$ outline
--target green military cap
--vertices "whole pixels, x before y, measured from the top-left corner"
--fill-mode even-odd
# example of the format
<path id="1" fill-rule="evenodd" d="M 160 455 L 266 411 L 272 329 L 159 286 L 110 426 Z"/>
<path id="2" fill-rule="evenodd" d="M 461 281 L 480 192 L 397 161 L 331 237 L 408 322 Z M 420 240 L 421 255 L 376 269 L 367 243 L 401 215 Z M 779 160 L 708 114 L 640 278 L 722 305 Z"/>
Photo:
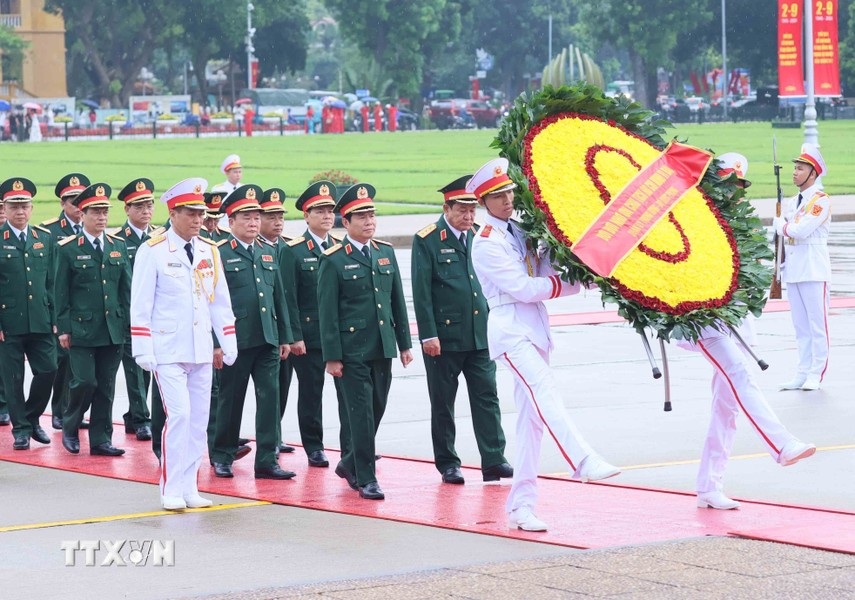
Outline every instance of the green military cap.
<path id="1" fill-rule="evenodd" d="M 321 180 L 311 184 L 301 195 L 295 202 L 295 207 L 299 210 L 307 211 L 314 207 L 323 206 L 329 206 L 334 207 L 336 203 L 335 200 L 336 186 L 331 181 Z"/>
<path id="2" fill-rule="evenodd" d="M 466 185 L 472 177 L 471 174 L 460 177 L 437 191 L 444 194 L 444 202 L 454 202 L 464 204 L 477 204 L 477 199 L 474 193 L 466 191 Z"/>
<path id="3" fill-rule="evenodd" d="M 342 195 L 335 206 L 335 210 L 344 217 L 355 212 L 363 212 L 376 210 L 373 201 L 376 191 L 372 185 L 365 183 L 357 183 L 346 190 Z"/>
<path id="4" fill-rule="evenodd" d="M 237 212 L 248 211 L 254 210 L 258 211 L 262 210 L 258 200 L 263 196 L 263 191 L 260 186 L 252 184 L 247 184 L 237 188 L 228 195 L 223 201 L 220 210 L 230 216 Z"/>
<path id="5" fill-rule="evenodd" d="M 287 212 L 283 204 L 286 197 L 285 191 L 280 188 L 271 188 L 264 191 L 260 205 L 262 210 L 266 213 L 283 213 Z"/>
<path id="6" fill-rule="evenodd" d="M 90 185 L 90 180 L 84 175 L 80 173 L 70 173 L 62 178 L 57 184 L 55 188 L 55 195 L 62 200 L 78 194 Z"/>
<path id="7" fill-rule="evenodd" d="M 0 186 L 0 204 L 4 203 L 27 202 L 31 201 L 36 194 L 37 188 L 33 182 L 25 178 L 20 177 L 16 177 L 5 180 Z"/>
<path id="8" fill-rule="evenodd" d="M 211 190 L 213 191 L 203 193 L 204 201 L 206 208 L 206 218 L 219 218 L 222 214 L 221 210 L 223 201 L 227 194 L 226 190 Z"/>
<path id="9" fill-rule="evenodd" d="M 76 197 L 72 199 L 72 203 L 81 210 L 88 208 L 110 207 L 110 202 L 109 197 L 112 191 L 110 185 L 100 182 L 90 185 L 82 191 Z"/>
<path id="10" fill-rule="evenodd" d="M 154 200 L 154 184 L 150 179 L 144 178 L 139 178 L 130 182 L 121 190 L 117 196 L 118 200 L 122 201 L 127 205 L 145 201 Z"/>

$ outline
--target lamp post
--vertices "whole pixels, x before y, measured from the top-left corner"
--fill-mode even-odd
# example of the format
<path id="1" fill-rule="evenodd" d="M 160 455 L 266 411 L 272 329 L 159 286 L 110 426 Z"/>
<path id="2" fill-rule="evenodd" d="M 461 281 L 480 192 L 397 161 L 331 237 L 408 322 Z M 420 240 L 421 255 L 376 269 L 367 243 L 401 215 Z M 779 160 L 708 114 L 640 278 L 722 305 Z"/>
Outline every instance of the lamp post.
<path id="1" fill-rule="evenodd" d="M 218 88 L 218 109 L 222 111 L 222 106 L 223 102 L 222 97 L 222 88 L 227 78 L 223 70 L 218 70 L 214 75 L 213 79 Z"/>
<path id="2" fill-rule="evenodd" d="M 722 75 L 723 93 L 722 97 L 723 113 L 723 118 L 726 122 L 728 115 L 728 103 L 729 81 L 727 66 L 726 39 L 726 0 L 721 0 L 722 22 L 721 21 L 722 35 L 722 45 L 723 67 Z"/>
<path id="3" fill-rule="evenodd" d="M 184 60 L 184 71 L 183 75 L 184 83 L 184 95 L 188 95 L 188 69 L 191 74 L 194 71 L 193 67 L 189 60 Z"/>
<path id="4" fill-rule="evenodd" d="M 146 87 L 149 81 L 153 80 L 154 74 L 145 67 L 141 67 L 139 74 L 139 78 L 142 84 L 142 96 L 146 96 Z"/>
<path id="5" fill-rule="evenodd" d="M 254 6 L 251 2 L 247 2 L 247 28 L 245 41 L 246 45 L 247 59 L 247 87 L 250 89 L 254 88 L 253 83 L 252 68 L 254 48 L 252 40 L 255 32 L 255 30 L 252 26 L 252 11 L 254 10 Z"/>
<path id="6" fill-rule="evenodd" d="M 806 78 L 806 102 L 804 114 L 804 142 L 818 144 L 818 131 L 817 114 L 815 102 L 814 79 L 813 16 L 812 0 L 804 0 L 804 13 L 805 33 L 804 37 Z"/>

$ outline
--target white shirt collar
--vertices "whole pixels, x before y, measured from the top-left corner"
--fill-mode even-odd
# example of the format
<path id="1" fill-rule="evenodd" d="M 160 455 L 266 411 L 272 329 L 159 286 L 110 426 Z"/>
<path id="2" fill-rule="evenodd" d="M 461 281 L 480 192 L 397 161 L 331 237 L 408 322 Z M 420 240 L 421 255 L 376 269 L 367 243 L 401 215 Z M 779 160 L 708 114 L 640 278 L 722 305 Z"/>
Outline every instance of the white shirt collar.
<path id="1" fill-rule="evenodd" d="M 82 231 L 87 240 L 94 246 L 94 241 L 96 238 L 96 236 L 93 236 L 84 229 Z M 104 233 L 102 232 L 97 238 L 102 250 L 103 250 L 105 246 L 104 241 Z"/>
<path id="2" fill-rule="evenodd" d="M 9 227 L 13 234 L 15 238 L 19 240 L 21 232 L 25 233 L 25 237 L 28 237 L 29 234 L 27 225 L 23 230 L 19 230 L 10 224 L 12 223 L 7 220 Z"/>

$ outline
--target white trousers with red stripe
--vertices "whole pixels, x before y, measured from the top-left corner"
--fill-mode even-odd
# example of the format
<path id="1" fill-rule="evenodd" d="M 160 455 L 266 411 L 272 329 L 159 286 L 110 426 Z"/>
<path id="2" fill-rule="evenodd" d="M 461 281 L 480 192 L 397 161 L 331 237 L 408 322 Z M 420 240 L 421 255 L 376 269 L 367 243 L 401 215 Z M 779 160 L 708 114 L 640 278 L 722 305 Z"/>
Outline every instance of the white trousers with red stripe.
<path id="1" fill-rule="evenodd" d="M 827 369 L 829 350 L 828 322 L 829 292 L 827 282 L 821 281 L 807 281 L 787 284 L 787 292 L 791 310 L 791 315 L 796 335 L 799 358 L 796 377 L 815 377 L 822 380 Z"/>
<path id="2" fill-rule="evenodd" d="M 185 497 L 198 493 L 197 482 L 198 469 L 207 448 L 207 427 L 210 409 L 210 399 L 212 379 L 212 363 L 170 363 L 156 365 L 156 378 L 163 401 L 166 419 L 163 427 L 160 488 L 162 496 Z"/>
<path id="3" fill-rule="evenodd" d="M 524 340 L 520 341 L 498 358 L 510 369 L 514 376 L 514 397 L 518 415 L 516 427 L 517 449 L 512 487 L 506 503 L 507 513 L 522 507 L 534 508 L 537 500 L 537 478 L 541 444 L 544 427 L 556 443 L 562 455 L 569 464 L 571 473 L 576 471 L 584 458 L 593 452 L 568 415 L 562 399 L 562 395 L 549 366 L 549 353 Z"/>
<path id="4" fill-rule="evenodd" d="M 749 369 L 749 362 L 746 351 L 730 336 L 723 334 L 713 335 L 698 340 L 697 348 L 715 368 L 711 386 L 712 390 L 711 418 L 703 449 L 696 485 L 698 493 L 722 490 L 724 474 L 729 456 L 733 446 L 736 429 L 736 416 L 741 409 L 773 458 L 777 460 L 781 450 L 787 443 L 795 438 L 782 424 L 765 398 Z"/>

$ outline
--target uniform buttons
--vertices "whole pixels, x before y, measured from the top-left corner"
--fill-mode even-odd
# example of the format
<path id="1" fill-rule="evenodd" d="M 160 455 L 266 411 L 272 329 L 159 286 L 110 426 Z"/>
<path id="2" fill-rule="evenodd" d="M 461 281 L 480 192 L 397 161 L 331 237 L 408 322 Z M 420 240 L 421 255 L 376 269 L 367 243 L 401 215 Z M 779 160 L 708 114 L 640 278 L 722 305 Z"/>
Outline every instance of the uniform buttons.
<path id="1" fill-rule="evenodd" d="M 104 298 L 106 300 L 108 299 L 108 295 L 105 295 Z"/>
<path id="2" fill-rule="evenodd" d="M 313 271 L 314 269 L 314 267 L 313 266 L 308 270 Z"/>
<path id="3" fill-rule="evenodd" d="M 355 328 L 354 327 L 350 327 L 349 330 L 349 332 L 354 332 L 355 330 Z"/>
<path id="4" fill-rule="evenodd" d="M 32 286 L 30 285 L 32 285 L 32 281 L 28 281 L 28 285 Z"/>
<path id="5" fill-rule="evenodd" d="M 372 276 L 374 276 L 376 274 L 375 271 L 372 270 Z"/>
<path id="6" fill-rule="evenodd" d="M 6 307 L 6 305 L 0 305 L 0 308 L 5 309 Z"/>
<path id="7" fill-rule="evenodd" d="M 379 292 L 379 289 L 377 288 L 375 288 L 375 292 Z"/>
<path id="8" fill-rule="evenodd" d="M 106 280 L 102 280 L 102 281 L 103 284 L 107 284 L 107 281 Z"/>
<path id="9" fill-rule="evenodd" d="M 311 317 L 306 317 L 305 321 L 308 322 L 312 321 L 311 320 Z"/>
<path id="10" fill-rule="evenodd" d="M 234 270 L 237 271 L 240 269 L 237 267 L 235 267 Z"/>
<path id="11" fill-rule="evenodd" d="M 478 310 L 474 310 L 474 315 L 478 315 L 479 313 L 479 311 Z"/>
<path id="12" fill-rule="evenodd" d="M 29 266 L 25 268 L 27 269 L 25 270 L 30 271 L 30 267 Z"/>
<path id="13" fill-rule="evenodd" d="M 357 279 L 357 277 L 358 276 L 354 275 L 353 274 L 352 279 L 356 280 L 354 279 Z"/>
<path id="14" fill-rule="evenodd" d="M 384 325 L 384 320 L 380 320 L 379 322 L 379 326 L 380 324 L 381 326 Z"/>
<path id="15" fill-rule="evenodd" d="M 29 256 L 29 254 L 25 252 L 24 256 L 25 258 Z"/>
<path id="16" fill-rule="evenodd" d="M 105 315 L 108 315 L 109 314 L 109 310 L 106 310 L 105 313 Z"/>
<path id="17" fill-rule="evenodd" d="M 449 259 L 446 260 L 447 264 L 450 264 L 451 260 Z"/>
<path id="18" fill-rule="evenodd" d="M 259 295 L 259 297 L 263 297 L 264 296 L 263 292 L 260 292 Z"/>
<path id="19" fill-rule="evenodd" d="M 474 279 L 474 277 L 471 273 L 470 275 L 470 279 Z"/>
<path id="20" fill-rule="evenodd" d="M 29 300 L 32 300 L 33 298 L 32 294 L 31 296 L 30 294 L 28 297 Z"/>
<path id="21" fill-rule="evenodd" d="M 446 325 L 450 325 L 451 321 L 450 320 L 446 320 L 445 323 Z"/>
<path id="22" fill-rule="evenodd" d="M 382 308 L 382 305 L 381 304 L 377 304 L 377 308 L 380 309 Z"/>
<path id="23" fill-rule="evenodd" d="M 261 310 L 261 312 L 266 312 L 266 307 L 262 307 Z"/>
<path id="24" fill-rule="evenodd" d="M 253 268 L 256 269 L 257 267 L 257 265 L 253 264 Z"/>
<path id="25" fill-rule="evenodd" d="M 256 281 L 260 283 L 261 279 L 260 281 L 260 278 L 257 278 Z"/>
<path id="26" fill-rule="evenodd" d="M 477 292 L 473 292 L 473 296 L 476 297 L 478 296 Z"/>

